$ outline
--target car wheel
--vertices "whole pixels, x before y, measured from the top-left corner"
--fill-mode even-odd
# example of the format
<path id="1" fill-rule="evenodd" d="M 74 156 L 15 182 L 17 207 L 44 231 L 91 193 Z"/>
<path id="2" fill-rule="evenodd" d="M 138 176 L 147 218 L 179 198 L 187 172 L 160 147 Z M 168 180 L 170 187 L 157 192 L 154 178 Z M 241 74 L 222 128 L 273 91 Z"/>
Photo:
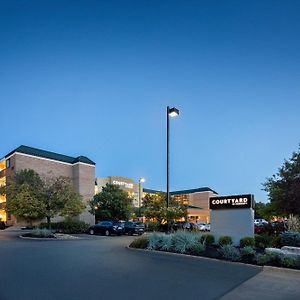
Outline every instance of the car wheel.
<path id="1" fill-rule="evenodd" d="M 128 233 L 129 236 L 132 236 L 133 234 L 132 230 L 131 232 L 130 230 Z"/>
<path id="2" fill-rule="evenodd" d="M 109 236 L 110 234 L 109 230 L 105 230 L 105 236 Z"/>
<path id="3" fill-rule="evenodd" d="M 90 229 L 89 232 L 90 235 L 94 235 L 95 234 L 94 229 Z"/>

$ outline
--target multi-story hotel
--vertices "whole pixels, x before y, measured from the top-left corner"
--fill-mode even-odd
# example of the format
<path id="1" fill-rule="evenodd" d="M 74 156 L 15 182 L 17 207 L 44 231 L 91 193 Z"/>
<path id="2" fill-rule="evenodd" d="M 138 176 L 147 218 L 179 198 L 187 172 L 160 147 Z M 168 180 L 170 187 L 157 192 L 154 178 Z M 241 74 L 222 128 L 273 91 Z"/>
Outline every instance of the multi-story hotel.
<path id="1" fill-rule="evenodd" d="M 123 190 L 126 191 L 133 200 L 133 207 L 141 207 L 143 199 L 146 194 L 152 194 L 161 192 L 163 191 L 152 190 L 143 188 L 142 181 L 135 182 L 134 180 L 126 177 L 115 176 L 111 176 L 103 178 L 95 178 L 95 163 L 88 158 L 84 156 L 73 157 L 25 146 L 20 146 L 6 155 L 0 162 L 0 186 L 8 185 L 14 172 L 24 169 L 32 169 L 38 173 L 42 178 L 57 177 L 62 176 L 70 178 L 75 190 L 81 194 L 86 202 L 92 199 L 95 193 L 101 192 L 102 189 L 107 183 L 117 185 Z M 209 202 L 209 198 L 218 195 L 215 191 L 207 187 L 193 189 L 176 191 L 170 193 L 171 197 L 174 197 L 187 205 L 188 219 L 193 222 L 199 221 L 206 222 L 210 222 Z M 16 224 L 16 218 L 6 213 L 5 208 L 7 199 L 5 195 L 0 195 L 0 221 L 5 221 L 8 225 Z M 78 216 L 78 219 L 94 225 L 94 216 L 89 213 L 88 209 Z"/>
<path id="2" fill-rule="evenodd" d="M 31 169 L 35 171 L 43 178 L 57 177 L 61 176 L 70 178 L 72 184 L 75 190 L 83 196 L 83 199 L 87 202 L 94 196 L 95 184 L 95 162 L 84 156 L 73 157 L 34 148 L 22 145 L 9 153 L 2 159 L 0 161 L 0 185 L 2 186 L 8 184 L 14 173 L 24 169 Z M 17 221 L 15 217 L 5 213 L 6 201 L 9 201 L 5 195 L 0 195 L 0 219 L 10 225 L 15 224 Z M 94 224 L 94 216 L 88 212 L 88 208 L 77 218 L 90 224 Z"/>

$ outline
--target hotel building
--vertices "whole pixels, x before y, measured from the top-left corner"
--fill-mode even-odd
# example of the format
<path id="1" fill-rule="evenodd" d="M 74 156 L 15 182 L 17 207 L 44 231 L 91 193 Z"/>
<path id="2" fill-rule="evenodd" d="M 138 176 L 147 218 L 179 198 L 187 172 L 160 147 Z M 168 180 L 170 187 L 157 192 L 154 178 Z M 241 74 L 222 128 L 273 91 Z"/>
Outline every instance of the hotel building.
<path id="1" fill-rule="evenodd" d="M 101 192 L 102 188 L 103 187 L 107 184 L 111 184 L 119 186 L 123 191 L 127 192 L 129 196 L 133 199 L 133 203 L 132 203 L 134 207 L 138 207 L 142 204 L 138 202 L 143 199 L 142 191 L 143 189 L 142 182 L 137 183 L 132 179 L 126 177 L 116 176 L 108 176 L 110 177 L 100 178 L 96 178 L 95 185 L 95 194 Z"/>
<path id="2" fill-rule="evenodd" d="M 14 173 L 24 169 L 31 169 L 38 173 L 43 179 L 57 177 L 61 176 L 69 178 L 75 190 L 83 196 L 84 201 L 88 202 L 94 195 L 95 185 L 95 162 L 84 156 L 73 157 L 22 145 L 9 153 L 2 159 L 0 161 L 0 186 L 6 186 L 12 179 Z M 19 224 L 18 220 L 13 216 L 6 214 L 5 210 L 6 202 L 10 199 L 6 199 L 6 195 L 2 195 L 0 198 L 0 219 L 10 225 Z M 94 216 L 88 212 L 88 207 L 84 212 L 79 215 L 78 219 L 90 224 L 94 224 Z M 60 220 L 57 217 L 55 221 Z"/>
<path id="3" fill-rule="evenodd" d="M 187 212 L 189 221 L 194 223 L 199 222 L 209 223 L 210 221 L 209 198 L 219 195 L 216 192 L 208 187 L 202 187 L 200 188 L 174 191 L 170 192 L 170 197 L 174 198 L 187 205 Z M 154 190 L 148 189 L 143 189 L 144 195 L 148 194 L 152 194 L 161 193 L 161 191 Z"/>

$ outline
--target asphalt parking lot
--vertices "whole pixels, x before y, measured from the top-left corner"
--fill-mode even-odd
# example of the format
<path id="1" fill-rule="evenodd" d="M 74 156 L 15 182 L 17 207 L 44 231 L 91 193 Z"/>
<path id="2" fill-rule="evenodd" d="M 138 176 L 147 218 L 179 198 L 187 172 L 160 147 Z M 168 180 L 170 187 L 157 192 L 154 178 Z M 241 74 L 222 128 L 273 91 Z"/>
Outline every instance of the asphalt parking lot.
<path id="1" fill-rule="evenodd" d="M 0 300 L 37 300 L 116 299 L 181 299 L 185 298 L 196 299 L 300 299 L 300 272 L 281 272 L 267 271 L 260 267 L 240 264 L 234 264 L 220 261 L 161 253 L 128 249 L 126 247 L 134 237 L 123 236 L 119 237 L 109 237 L 82 235 L 77 235 L 80 239 L 61 241 L 41 241 L 23 240 L 18 237 L 20 231 L 0 231 L 1 274 L 0 281 Z"/>

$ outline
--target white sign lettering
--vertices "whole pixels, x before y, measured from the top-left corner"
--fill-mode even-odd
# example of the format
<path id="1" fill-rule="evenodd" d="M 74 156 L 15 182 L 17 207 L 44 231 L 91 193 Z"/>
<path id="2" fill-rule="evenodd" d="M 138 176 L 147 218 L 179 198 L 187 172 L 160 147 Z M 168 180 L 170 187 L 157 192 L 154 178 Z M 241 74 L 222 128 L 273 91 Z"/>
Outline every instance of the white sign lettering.
<path id="1" fill-rule="evenodd" d="M 113 180 L 113 182 L 112 182 L 114 185 L 123 186 L 126 188 L 133 189 L 133 184 L 131 183 L 129 183 L 121 181 Z"/>

